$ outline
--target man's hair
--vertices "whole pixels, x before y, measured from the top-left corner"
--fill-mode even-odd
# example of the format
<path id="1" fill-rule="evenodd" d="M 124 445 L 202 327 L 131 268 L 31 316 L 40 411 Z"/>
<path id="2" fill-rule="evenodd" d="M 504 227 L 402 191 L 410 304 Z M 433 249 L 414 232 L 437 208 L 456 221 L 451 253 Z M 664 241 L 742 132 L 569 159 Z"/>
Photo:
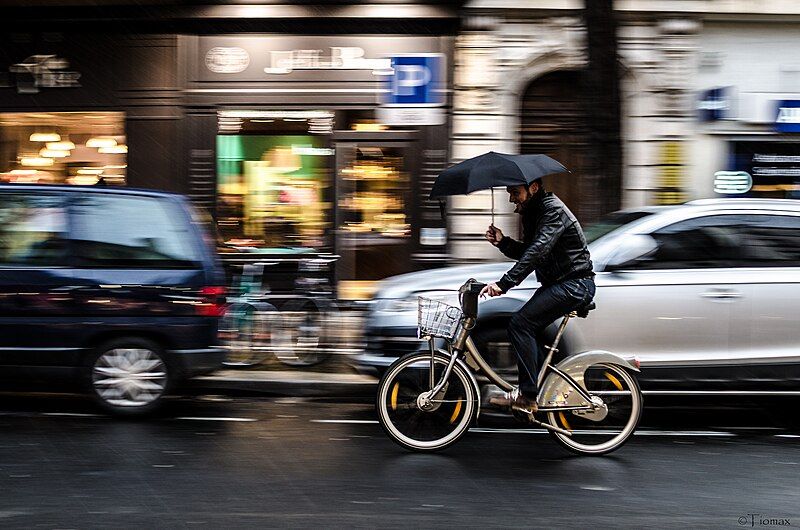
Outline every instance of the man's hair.
<path id="1" fill-rule="evenodd" d="M 540 178 L 532 181 L 530 184 L 538 183 L 539 185 L 539 190 L 541 191 L 545 191 L 545 187 L 542 179 Z"/>

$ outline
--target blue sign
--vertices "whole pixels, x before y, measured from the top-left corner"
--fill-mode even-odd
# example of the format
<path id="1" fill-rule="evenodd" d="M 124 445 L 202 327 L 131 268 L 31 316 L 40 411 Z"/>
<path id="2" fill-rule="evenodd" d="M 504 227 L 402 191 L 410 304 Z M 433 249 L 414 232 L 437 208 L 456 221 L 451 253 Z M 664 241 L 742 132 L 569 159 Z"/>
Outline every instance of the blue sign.
<path id="1" fill-rule="evenodd" d="M 442 54 L 424 54 L 416 56 L 396 56 L 391 58 L 392 75 L 386 81 L 388 92 L 384 101 L 384 105 L 409 107 L 422 106 L 437 106 L 445 104 L 444 79 L 444 58 Z"/>
<path id="2" fill-rule="evenodd" d="M 800 132 L 800 100 L 783 100 L 778 103 L 777 116 L 776 115 L 775 127 L 777 131 L 784 132 Z"/>
<path id="3" fill-rule="evenodd" d="M 697 106 L 700 121 L 713 121 L 727 118 L 730 108 L 729 96 L 728 91 L 728 87 L 721 87 L 701 92 L 700 99 Z"/>

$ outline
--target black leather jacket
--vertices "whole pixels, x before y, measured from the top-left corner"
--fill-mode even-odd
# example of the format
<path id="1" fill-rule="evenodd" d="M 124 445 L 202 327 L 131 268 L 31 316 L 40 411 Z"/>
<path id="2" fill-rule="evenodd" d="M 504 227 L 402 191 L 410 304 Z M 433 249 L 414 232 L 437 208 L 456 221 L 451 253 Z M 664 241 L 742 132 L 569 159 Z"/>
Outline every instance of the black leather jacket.
<path id="1" fill-rule="evenodd" d="M 534 269 L 538 280 L 543 286 L 551 285 L 569 279 L 584 278 L 593 276 L 591 259 L 583 232 L 576 218 L 566 205 L 551 192 L 540 192 L 529 201 L 522 212 L 523 242 L 504 236 L 497 247 L 503 254 L 518 262 L 496 283 L 504 293 L 512 287 L 521 283 Z"/>

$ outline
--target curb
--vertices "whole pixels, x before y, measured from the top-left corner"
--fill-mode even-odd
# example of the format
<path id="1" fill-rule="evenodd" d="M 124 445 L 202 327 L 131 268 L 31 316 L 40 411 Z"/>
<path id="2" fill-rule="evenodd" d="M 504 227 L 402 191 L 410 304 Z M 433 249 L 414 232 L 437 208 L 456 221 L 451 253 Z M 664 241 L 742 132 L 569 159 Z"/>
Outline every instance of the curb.
<path id="1" fill-rule="evenodd" d="M 354 374 L 338 374 L 291 371 L 259 371 L 225 370 L 208 375 L 194 378 L 186 383 L 187 388 L 197 391 L 257 395 L 299 396 L 308 397 L 370 397 L 375 395 L 378 380 L 374 377 Z"/>

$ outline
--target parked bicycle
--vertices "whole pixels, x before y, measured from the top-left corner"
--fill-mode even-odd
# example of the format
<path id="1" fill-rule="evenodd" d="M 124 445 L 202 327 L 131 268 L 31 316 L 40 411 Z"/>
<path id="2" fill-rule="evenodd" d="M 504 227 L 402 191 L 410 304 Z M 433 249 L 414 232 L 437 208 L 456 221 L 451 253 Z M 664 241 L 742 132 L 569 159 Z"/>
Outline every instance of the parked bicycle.
<path id="1" fill-rule="evenodd" d="M 478 295 L 485 284 L 470 279 L 459 290 L 460 308 L 435 300 L 419 297 L 419 336 L 428 340 L 429 351 L 415 352 L 400 358 L 391 365 L 378 384 L 377 411 L 381 425 L 390 438 L 405 448 L 417 451 L 437 451 L 451 446 L 466 433 L 479 414 L 481 397 L 473 371 L 479 372 L 503 390 L 511 390 L 514 386 L 496 374 L 483 358 L 470 337 L 470 333 L 477 321 Z M 564 316 L 539 375 L 538 413 L 521 415 L 525 421 L 545 428 L 559 444 L 576 453 L 591 455 L 605 454 L 620 448 L 635 431 L 641 415 L 643 399 L 638 383 L 632 373 L 639 371 L 638 360 L 629 361 L 611 352 L 591 351 L 568 357 L 555 366 L 550 363 L 569 320 L 577 316 L 584 317 L 596 306 L 592 303 Z M 446 349 L 435 349 L 435 337 L 445 339 Z"/>
<path id="2" fill-rule="evenodd" d="M 325 361 L 336 350 L 342 339 L 337 323 L 339 311 L 330 291 L 323 280 L 311 277 L 316 268 L 327 264 L 316 263 L 317 259 L 306 259 L 299 266 L 300 273 L 305 275 L 296 281 L 296 294 L 276 294 L 263 287 L 264 268 L 273 265 L 276 261 L 258 262 L 244 265 L 235 290 L 237 294 L 229 298 L 229 305 L 220 325 L 220 332 L 228 350 L 228 355 L 224 364 L 229 367 L 238 368 L 252 367 L 263 363 L 273 357 L 285 365 L 293 367 L 309 367 Z"/>

